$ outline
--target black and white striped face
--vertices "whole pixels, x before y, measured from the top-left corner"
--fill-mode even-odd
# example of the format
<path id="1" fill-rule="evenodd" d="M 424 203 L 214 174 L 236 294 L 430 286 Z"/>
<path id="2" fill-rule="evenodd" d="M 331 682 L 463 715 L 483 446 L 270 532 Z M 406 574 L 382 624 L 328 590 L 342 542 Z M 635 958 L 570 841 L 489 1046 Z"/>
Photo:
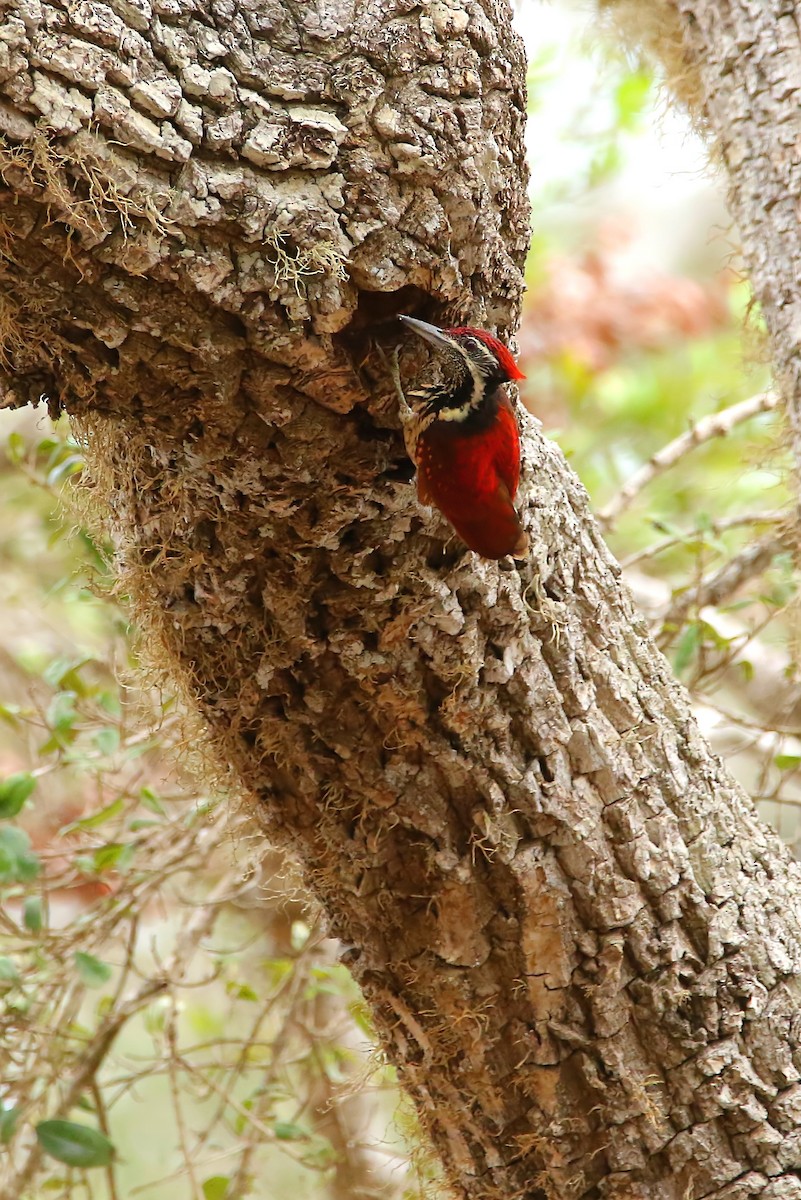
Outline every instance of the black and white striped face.
<path id="1" fill-rule="evenodd" d="M 413 318 L 400 318 L 440 351 L 441 381 L 409 394 L 421 402 L 421 415 L 432 417 L 436 420 L 462 423 L 479 414 L 487 401 L 494 397 L 499 386 L 508 379 L 509 375 L 493 349 L 484 339 L 469 329 L 443 331 Z"/>

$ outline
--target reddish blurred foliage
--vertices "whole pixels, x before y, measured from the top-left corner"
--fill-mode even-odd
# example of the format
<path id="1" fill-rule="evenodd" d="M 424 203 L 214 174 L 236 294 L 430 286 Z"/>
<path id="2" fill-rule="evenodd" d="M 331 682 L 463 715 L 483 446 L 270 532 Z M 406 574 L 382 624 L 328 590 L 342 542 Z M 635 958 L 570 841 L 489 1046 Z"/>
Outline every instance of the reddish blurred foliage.
<path id="1" fill-rule="evenodd" d="M 578 258 L 553 257 L 550 261 L 547 280 L 527 296 L 519 338 L 523 366 L 531 369 L 535 362 L 568 355 L 591 375 L 607 369 L 627 353 L 660 349 L 675 341 L 704 335 L 723 328 L 730 321 L 726 295 L 734 277 L 728 273 L 706 283 L 679 276 L 661 275 L 649 269 L 635 275 L 631 258 L 625 256 L 631 236 L 619 227 L 608 226 L 598 232 L 596 245 Z"/>
<path id="2" fill-rule="evenodd" d="M 83 879 L 76 877 L 73 868 L 73 854 L 62 836 L 65 827 L 111 802 L 114 796 L 99 794 L 92 799 L 83 791 L 66 795 L 57 790 L 49 789 L 43 798 L 37 789 L 34 799 L 18 818 L 15 823 L 29 835 L 33 849 L 41 856 L 49 904 L 67 900 L 80 909 L 89 907 L 115 890 L 118 885 L 118 873 L 112 870 L 104 872 L 104 878 L 92 877 Z M 22 757 L 7 750 L 0 750 L 0 779 L 28 769 Z M 64 876 L 64 886 L 56 886 L 51 882 Z M 11 907 L 19 910 L 19 904 Z"/>

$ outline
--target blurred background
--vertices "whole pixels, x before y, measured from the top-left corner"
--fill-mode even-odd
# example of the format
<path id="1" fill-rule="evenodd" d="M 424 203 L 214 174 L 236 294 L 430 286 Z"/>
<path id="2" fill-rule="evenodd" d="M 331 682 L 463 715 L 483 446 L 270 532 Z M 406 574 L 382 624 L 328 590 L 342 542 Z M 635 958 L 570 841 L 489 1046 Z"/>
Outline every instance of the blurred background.
<path id="1" fill-rule="evenodd" d="M 413 1118 L 399 1103 L 392 1071 L 373 1048 L 362 1000 L 297 883 L 278 860 L 262 862 L 259 836 L 224 794 L 199 794 L 190 774 L 176 703 L 136 668 L 136 633 L 80 510 L 81 452 L 65 425 L 23 410 L 0 413 L 0 1018 L 9 1059 L 0 1075 L 0 1193 L 4 1196 L 231 1200 L 292 1195 L 297 1200 L 410 1200 L 439 1195 L 435 1172 L 415 1147 Z M 524 2 L 516 15 L 529 51 L 529 148 L 533 218 L 525 313 L 519 337 L 525 405 L 561 445 L 585 484 L 635 595 L 675 670 L 690 690 L 703 729 L 783 837 L 794 847 L 799 837 L 801 733 L 794 636 L 795 578 L 785 530 L 789 464 L 768 373 L 761 321 L 743 274 L 719 185 L 689 124 L 668 106 L 645 68 L 591 39 L 584 15 L 566 8 Z"/>

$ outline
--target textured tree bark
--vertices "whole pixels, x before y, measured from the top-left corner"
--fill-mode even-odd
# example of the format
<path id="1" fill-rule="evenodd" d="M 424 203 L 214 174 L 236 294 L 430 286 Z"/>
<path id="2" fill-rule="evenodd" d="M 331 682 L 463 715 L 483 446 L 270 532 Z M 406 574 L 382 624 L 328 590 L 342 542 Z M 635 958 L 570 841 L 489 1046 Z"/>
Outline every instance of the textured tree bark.
<path id="1" fill-rule="evenodd" d="M 209 757 L 228 765 L 260 806 L 270 833 L 297 853 L 375 1013 L 376 1026 L 458 1195 L 473 1200 L 570 1197 L 745 1200 L 801 1197 L 801 883 L 798 869 L 699 737 L 686 701 L 633 608 L 587 509 L 585 493 L 555 448 L 527 425 L 523 495 L 534 551 L 527 567 L 482 562 L 459 547 L 439 520 L 416 509 L 388 382 L 372 341 L 392 342 L 396 312 L 463 318 L 504 331 L 515 325 L 528 232 L 521 170 L 524 60 L 501 0 L 322 2 L 222 0 L 48 4 L 19 0 L 0 29 L 2 265 L 0 311 L 7 403 L 57 396 L 77 419 L 135 608 L 151 634 L 151 650 L 181 682 L 207 724 Z"/>

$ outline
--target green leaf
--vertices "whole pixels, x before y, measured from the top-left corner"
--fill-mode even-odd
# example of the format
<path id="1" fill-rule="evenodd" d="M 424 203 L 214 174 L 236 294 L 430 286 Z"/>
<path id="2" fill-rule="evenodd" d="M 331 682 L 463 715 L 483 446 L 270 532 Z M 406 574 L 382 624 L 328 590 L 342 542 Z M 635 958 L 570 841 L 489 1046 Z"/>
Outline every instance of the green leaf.
<path id="1" fill-rule="evenodd" d="M 78 732 L 73 728 L 79 716 L 75 708 L 76 692 L 71 690 L 58 693 L 53 699 L 48 707 L 46 717 L 51 736 L 39 749 L 39 754 L 47 754 L 59 749 L 65 749 L 75 738 Z"/>
<path id="2" fill-rule="evenodd" d="M 12 774 L 0 783 L 0 819 L 9 819 L 15 817 L 20 812 L 28 798 L 35 788 L 36 782 L 32 775 L 27 772 Z"/>
<path id="3" fill-rule="evenodd" d="M 146 786 L 141 788 L 139 795 L 142 805 L 149 810 L 161 816 L 166 816 L 166 811 L 160 797 L 150 787 Z"/>
<path id="4" fill-rule="evenodd" d="M 80 674 L 81 670 L 93 660 L 89 657 L 83 656 L 78 658 L 71 658 L 59 657 L 51 661 L 43 672 L 43 678 L 57 692 L 74 692 L 81 695 L 86 695 L 87 687 Z"/>
<path id="5" fill-rule="evenodd" d="M 110 966 L 88 953 L 78 951 L 74 954 L 73 958 L 80 980 L 88 987 L 101 987 L 111 978 L 112 970 Z"/>
<path id="6" fill-rule="evenodd" d="M 8 984 L 12 985 L 20 982 L 20 978 L 19 973 L 12 959 L 6 956 L 0 956 L 0 987 L 4 984 Z"/>
<path id="7" fill-rule="evenodd" d="M 626 75 L 617 86 L 614 95 L 618 126 L 622 130 L 631 131 L 635 129 L 649 98 L 652 83 L 651 76 L 644 72 L 638 71 Z"/>
<path id="8" fill-rule="evenodd" d="M 293 1122 L 276 1121 L 273 1127 L 273 1130 L 276 1138 L 280 1140 L 297 1140 L 309 1138 L 309 1131 L 305 1128 Z"/>
<path id="9" fill-rule="evenodd" d="M 228 1193 L 228 1186 L 230 1182 L 230 1177 L 218 1176 L 213 1176 L 205 1180 L 202 1185 L 204 1200 L 225 1200 Z"/>
<path id="10" fill-rule="evenodd" d="M 97 1130 L 81 1124 L 62 1120 L 47 1120 L 36 1125 L 36 1136 L 43 1150 L 52 1157 L 72 1167 L 83 1168 L 100 1167 L 109 1165 L 115 1157 L 115 1149 L 112 1142 L 103 1134 Z"/>
<path id="11" fill-rule="evenodd" d="M 357 1001 L 348 1006 L 350 1013 L 360 1031 L 371 1039 L 376 1039 L 377 1035 L 375 1028 L 372 1021 L 371 1013 L 366 1004 L 361 1001 Z"/>
<path id="12" fill-rule="evenodd" d="M 6 703 L 0 703 L 0 720 L 4 721 L 13 728 L 19 727 L 19 717 L 22 710 L 20 706 L 16 704 Z"/>
<path id="13" fill-rule="evenodd" d="M 791 771 L 797 769 L 801 763 L 801 756 L 793 755 L 780 754 L 774 757 L 774 762 L 777 768 L 781 771 Z"/>
<path id="14" fill-rule="evenodd" d="M 43 926 L 43 912 L 41 898 L 38 896 L 27 896 L 24 902 L 23 911 L 23 919 L 25 927 L 32 932 L 36 933 L 40 932 Z"/>
<path id="15" fill-rule="evenodd" d="M 26 441 L 18 431 L 14 431 L 9 434 L 6 444 L 6 451 L 9 461 L 17 465 L 24 460 L 26 452 Z"/>
<path id="16" fill-rule="evenodd" d="M 701 641 L 701 627 L 698 622 L 693 622 L 684 631 L 677 645 L 674 657 L 674 669 L 677 674 L 681 674 L 691 661 Z"/>
<path id="17" fill-rule="evenodd" d="M 258 995 L 253 988 L 246 984 L 243 984 L 233 980 L 229 980 L 226 984 L 226 993 L 238 1000 L 255 1001 L 259 999 Z"/>
<path id="18" fill-rule="evenodd" d="M 0 1110 L 0 1144 L 7 1144 L 14 1135 L 21 1110 L 19 1106 L 12 1107 Z"/>
<path id="19" fill-rule="evenodd" d="M 98 1020 L 102 1020 L 110 1013 L 114 1006 L 115 1002 L 113 994 L 106 993 L 98 999 L 95 1009 L 95 1014 Z M 96 1111 L 93 1106 L 92 1111 Z"/>
<path id="20" fill-rule="evenodd" d="M 38 456 L 42 457 L 51 455 L 55 451 L 59 450 L 63 444 L 61 440 L 51 435 L 48 435 L 41 438 L 36 446 L 36 452 Z"/>
<path id="21" fill-rule="evenodd" d="M 119 695 L 116 691 L 108 690 L 103 690 L 97 694 L 95 698 L 100 708 L 110 716 L 114 718 L 120 718 L 122 714 L 122 708 Z"/>
<path id="22" fill-rule="evenodd" d="M 70 476 L 81 472 L 84 465 L 84 461 L 82 456 L 74 453 L 67 455 L 48 472 L 46 480 L 48 486 L 54 487 Z"/>
<path id="23" fill-rule="evenodd" d="M 111 756 L 119 749 L 120 741 L 120 733 L 118 728 L 114 727 L 106 727 L 97 731 L 93 736 L 92 740 L 101 753 L 106 756 Z"/>
<path id="24" fill-rule="evenodd" d="M 96 828 L 111 819 L 119 815 L 124 810 L 124 802 L 123 798 L 118 799 L 99 811 L 69 824 L 61 829 L 60 834 L 64 835 L 79 829 L 83 830 Z"/>
<path id="25" fill-rule="evenodd" d="M 40 873 L 40 859 L 31 848 L 30 838 L 24 831 L 14 826 L 0 828 L 0 884 L 5 883 L 26 882 L 33 879 Z"/>
<path id="26" fill-rule="evenodd" d="M 93 853 L 93 868 L 96 873 L 100 873 L 113 869 L 122 872 L 127 869 L 135 853 L 136 848 L 135 843 L 126 843 L 114 842 L 100 847 Z"/>

